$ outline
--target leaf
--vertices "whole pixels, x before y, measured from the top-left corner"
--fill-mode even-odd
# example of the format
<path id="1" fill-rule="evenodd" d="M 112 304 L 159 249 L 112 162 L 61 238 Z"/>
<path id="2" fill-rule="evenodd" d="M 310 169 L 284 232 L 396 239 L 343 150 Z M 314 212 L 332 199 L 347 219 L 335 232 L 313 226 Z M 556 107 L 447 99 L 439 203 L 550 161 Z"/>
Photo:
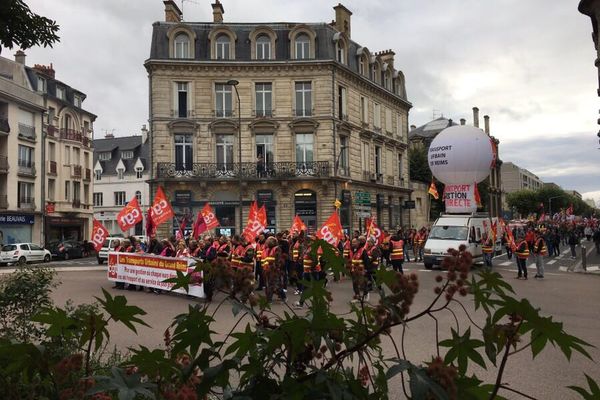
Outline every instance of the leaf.
<path id="1" fill-rule="evenodd" d="M 78 330 L 80 327 L 80 323 L 76 319 L 69 317 L 66 311 L 60 308 L 44 308 L 37 314 L 31 317 L 32 321 L 44 324 L 49 325 L 46 330 L 46 334 L 51 337 L 66 336 L 71 336 L 71 332 Z"/>
<path id="2" fill-rule="evenodd" d="M 146 346 L 140 346 L 139 349 L 130 348 L 133 354 L 129 362 L 137 367 L 141 375 L 147 375 L 152 378 L 167 377 L 171 377 L 177 374 L 180 370 L 173 359 L 166 357 L 166 351 L 161 349 L 155 349 L 151 351 Z"/>
<path id="3" fill-rule="evenodd" d="M 428 394 L 432 394 L 439 400 L 448 400 L 448 393 L 438 384 L 429 377 L 424 369 L 413 365 L 408 369 L 409 379 L 409 383 L 411 394 L 411 398 L 414 400 L 426 400 L 430 398 Z"/>
<path id="4" fill-rule="evenodd" d="M 405 360 L 399 359 L 394 359 L 390 361 L 396 362 L 395 363 L 395 365 L 391 366 L 388 370 L 386 374 L 386 378 L 389 380 L 390 379 L 399 373 L 403 372 L 411 368 L 411 363 Z"/>
<path id="5" fill-rule="evenodd" d="M 173 352 L 176 354 L 188 351 L 192 357 L 196 357 L 200 346 L 205 344 L 209 346 L 213 345 L 211 334 L 215 333 L 210 329 L 210 324 L 215 320 L 208 315 L 206 310 L 197 305 L 188 305 L 188 314 L 181 314 L 176 316 L 172 326 L 175 327 L 173 334 L 172 341 L 174 345 Z"/>
<path id="6" fill-rule="evenodd" d="M 110 316 L 113 320 L 121 322 L 131 330 L 137 334 L 137 331 L 134 323 L 150 327 L 147 323 L 136 316 L 141 315 L 146 315 L 146 312 L 137 306 L 131 306 L 127 305 L 127 299 L 123 296 L 116 296 L 113 298 L 103 287 L 102 290 L 105 298 L 103 299 L 95 297 L 102 305 L 104 309 Z"/>
<path id="7" fill-rule="evenodd" d="M 110 376 L 94 376 L 97 383 L 94 387 L 87 391 L 86 395 L 90 396 L 98 393 L 107 392 L 112 393 L 117 392 L 119 400 L 132 400 L 137 397 L 155 399 L 155 396 L 152 390 L 156 388 L 155 384 L 148 382 L 142 382 L 141 375 L 136 373 L 128 375 L 124 369 L 112 366 Z"/>
<path id="8" fill-rule="evenodd" d="M 471 332 L 469 327 L 461 337 L 454 329 L 451 329 L 452 335 L 452 339 L 448 339 L 440 342 L 439 345 L 443 347 L 449 347 L 444 360 L 445 364 L 450 364 L 456 360 L 458 365 L 459 374 L 464 375 L 467 370 L 469 359 L 486 369 L 485 363 L 481 355 L 477 352 L 477 348 L 484 346 L 484 342 L 480 340 L 472 339 L 470 337 Z"/>
<path id="9" fill-rule="evenodd" d="M 173 285 L 170 290 L 174 291 L 181 288 L 187 293 L 189 292 L 189 287 L 192 283 L 192 274 L 185 274 L 181 271 L 177 270 L 176 273 L 177 276 L 163 280 L 163 282 L 168 283 L 172 283 Z"/>
<path id="10" fill-rule="evenodd" d="M 600 399 L 600 388 L 598 384 L 589 376 L 586 373 L 585 375 L 590 391 L 589 393 L 583 388 L 576 386 L 568 386 L 568 388 L 576 392 L 581 395 L 584 400 L 595 400 Z"/>

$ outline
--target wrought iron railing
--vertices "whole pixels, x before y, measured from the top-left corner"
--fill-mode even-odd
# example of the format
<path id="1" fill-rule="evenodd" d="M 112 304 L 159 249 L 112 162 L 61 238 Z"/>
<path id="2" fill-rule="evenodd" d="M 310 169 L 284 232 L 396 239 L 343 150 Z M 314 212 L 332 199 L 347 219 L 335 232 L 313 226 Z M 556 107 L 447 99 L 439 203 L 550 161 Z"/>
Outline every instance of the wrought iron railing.
<path id="1" fill-rule="evenodd" d="M 81 207 L 81 203 L 80 199 L 74 199 L 72 202 L 72 208 L 79 208 Z"/>
<path id="2" fill-rule="evenodd" d="M 31 176 L 35 177 L 36 176 L 36 172 L 35 163 L 33 162 L 28 162 L 27 160 L 23 160 L 19 159 L 18 162 L 18 174 L 23 175 Z"/>
<path id="3" fill-rule="evenodd" d="M 8 200 L 7 195 L 0 195 L 0 209 L 7 209 L 8 207 Z"/>
<path id="4" fill-rule="evenodd" d="M 56 127 L 52 125 L 47 125 L 47 135 L 51 137 L 55 137 L 55 138 L 59 136 L 59 129 Z"/>
<path id="5" fill-rule="evenodd" d="M 329 177 L 331 172 L 329 162 L 325 161 L 314 161 L 310 162 L 288 162 L 258 163 L 253 162 L 239 163 L 191 163 L 187 164 L 167 163 L 157 163 L 157 178 L 194 178 L 218 180 L 223 179 L 251 179 L 266 180 L 271 179 L 312 178 Z"/>
<path id="6" fill-rule="evenodd" d="M 1 116 L 0 117 L 0 132 L 6 133 L 10 133 L 10 127 L 9 122 L 7 117 Z"/>
<path id="7" fill-rule="evenodd" d="M 0 156 L 0 172 L 8 172 L 9 168 L 9 165 L 8 158 L 9 157 L 1 155 L 3 156 Z"/>
<path id="8" fill-rule="evenodd" d="M 36 207 L 35 203 L 35 199 L 32 197 L 20 197 L 18 203 L 18 207 L 21 209 L 29 209 L 27 210 L 35 209 Z"/>
<path id="9" fill-rule="evenodd" d="M 57 162 L 55 161 L 49 161 L 49 168 L 48 173 L 51 174 L 56 175 L 57 173 Z"/>
<path id="10" fill-rule="evenodd" d="M 82 174 L 82 166 L 78 165 L 72 165 L 71 176 L 71 177 L 76 179 L 80 179 Z"/>
<path id="11" fill-rule="evenodd" d="M 35 127 L 26 124 L 20 123 L 18 124 L 19 132 L 19 136 L 32 140 L 36 140 L 36 136 Z"/>

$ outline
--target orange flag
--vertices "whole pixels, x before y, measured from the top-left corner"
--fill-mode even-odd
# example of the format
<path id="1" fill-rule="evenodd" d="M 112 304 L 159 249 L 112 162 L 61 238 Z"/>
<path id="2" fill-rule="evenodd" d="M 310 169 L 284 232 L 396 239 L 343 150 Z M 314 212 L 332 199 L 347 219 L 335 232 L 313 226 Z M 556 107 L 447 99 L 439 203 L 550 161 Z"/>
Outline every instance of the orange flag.
<path id="1" fill-rule="evenodd" d="M 108 230 L 98 221 L 94 217 L 93 221 L 93 225 L 91 237 L 91 241 L 93 245 L 96 252 L 100 251 L 103 245 L 105 240 L 109 235 Z"/>
<path id="2" fill-rule="evenodd" d="M 201 211 L 206 227 L 206 231 L 217 227 L 221 225 L 220 224 L 213 209 L 212 208 L 209 203 L 208 204 L 207 202 Z"/>
<path id="3" fill-rule="evenodd" d="M 135 225 L 143 220 L 143 216 L 136 197 L 135 194 L 131 201 L 121 210 L 117 216 L 117 221 L 122 231 L 126 231 L 135 226 Z"/>
<path id="4" fill-rule="evenodd" d="M 264 204 L 259 208 L 261 209 L 258 209 L 256 218 L 265 228 L 267 225 L 267 221 L 266 208 Z"/>
<path id="5" fill-rule="evenodd" d="M 428 190 L 428 194 L 432 196 L 433 198 L 437 200 L 439 199 L 439 195 L 435 184 L 434 181 L 432 181 Z"/>
<path id="6" fill-rule="evenodd" d="M 174 213 L 172 208 L 168 200 L 165 195 L 161 186 L 158 186 L 156 193 L 154 202 L 151 208 L 151 215 L 153 223 L 155 227 L 160 225 L 165 222 L 173 219 Z"/>
<path id="7" fill-rule="evenodd" d="M 482 207 L 482 204 L 480 195 L 478 189 L 477 183 L 474 183 L 474 199 L 477 205 L 477 207 Z"/>
<path id="8" fill-rule="evenodd" d="M 291 235 L 300 233 L 302 231 L 306 231 L 306 226 L 302 220 L 298 215 L 295 215 L 292 226 L 290 229 L 290 233 L 293 234 Z"/>
<path id="9" fill-rule="evenodd" d="M 343 238 L 344 234 L 340 221 L 338 213 L 334 211 L 327 221 L 323 225 L 317 232 L 316 235 L 319 239 L 322 239 L 333 246 L 337 246 L 339 240 Z"/>

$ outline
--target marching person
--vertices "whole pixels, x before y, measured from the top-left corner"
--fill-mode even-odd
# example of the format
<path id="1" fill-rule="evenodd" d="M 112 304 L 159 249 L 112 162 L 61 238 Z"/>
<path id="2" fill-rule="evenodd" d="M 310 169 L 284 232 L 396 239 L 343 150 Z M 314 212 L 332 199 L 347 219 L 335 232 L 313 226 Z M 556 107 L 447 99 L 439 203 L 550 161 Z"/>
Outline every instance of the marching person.
<path id="1" fill-rule="evenodd" d="M 527 281 L 527 260 L 529 257 L 530 252 L 529 251 L 529 247 L 526 241 L 523 236 L 519 236 L 519 242 L 516 249 L 515 253 L 517 257 L 517 261 L 518 273 L 517 279 L 521 279 L 522 276 Z"/>
<path id="2" fill-rule="evenodd" d="M 533 250 L 535 256 L 535 260 L 537 272 L 534 278 L 538 278 L 543 279 L 544 277 L 544 258 L 548 253 L 545 241 L 541 233 L 536 230 L 535 232 L 536 236 L 535 243 Z"/>
<path id="3" fill-rule="evenodd" d="M 265 243 L 265 247 L 262 252 L 262 262 L 263 276 L 265 284 L 265 289 L 267 301 L 271 302 L 275 293 L 280 297 L 281 301 L 286 302 L 286 295 L 283 289 L 283 268 L 284 268 L 282 256 L 275 237 L 269 237 Z"/>
<path id="4" fill-rule="evenodd" d="M 401 231 L 399 231 L 391 237 L 389 243 L 390 243 L 391 251 L 389 258 L 394 271 L 398 272 L 403 273 L 404 249 L 404 242 L 402 239 Z"/>
<path id="5" fill-rule="evenodd" d="M 484 263 L 484 266 L 492 268 L 492 260 L 494 249 L 494 243 L 492 238 L 484 231 L 482 241 L 482 251 Z"/>
<path id="6" fill-rule="evenodd" d="M 579 240 L 574 230 L 571 230 L 568 236 L 568 245 L 570 246 L 571 256 L 572 259 L 575 259 L 577 255 L 576 251 L 576 247 L 579 243 Z"/>
<path id="7" fill-rule="evenodd" d="M 374 237 L 370 237 L 367 241 L 366 251 L 368 258 L 368 262 L 365 266 L 367 286 L 369 292 L 373 290 L 374 284 L 374 279 L 375 271 L 379 268 L 379 264 L 381 256 L 381 252 L 378 245 L 377 247 Z"/>
<path id="8" fill-rule="evenodd" d="M 256 245 L 255 250 L 256 258 L 255 279 L 258 283 L 257 291 L 263 290 L 265 284 L 263 274 L 262 263 L 262 259 L 263 251 L 265 248 L 266 237 L 265 237 L 264 233 L 260 233 L 256 241 Z"/>
<path id="9" fill-rule="evenodd" d="M 355 303 L 365 299 L 365 301 L 369 301 L 369 293 L 367 289 L 366 270 L 366 265 L 370 262 L 369 257 L 365 248 L 365 238 L 361 236 L 357 239 L 352 239 L 351 245 L 352 249 L 352 263 L 350 271 L 352 280 L 352 284 L 354 295 L 350 303 Z"/>
<path id="10" fill-rule="evenodd" d="M 317 279 L 313 271 L 318 262 L 316 255 L 312 252 L 311 245 L 313 239 L 309 236 L 307 236 L 304 241 L 302 248 L 302 269 L 301 280 L 306 281 L 313 281 Z M 294 303 L 295 308 L 301 308 L 304 306 L 304 302 L 301 298 L 300 300 Z M 299 294 L 301 295 L 304 289 L 304 287 L 300 281 L 299 283 Z"/>
<path id="11" fill-rule="evenodd" d="M 123 251 L 123 247 L 122 247 L 119 239 L 113 241 L 113 246 L 114 246 L 112 250 L 114 252 L 121 252 Z M 113 288 L 121 290 L 125 288 L 125 282 L 123 282 L 117 281 L 113 287 Z"/>

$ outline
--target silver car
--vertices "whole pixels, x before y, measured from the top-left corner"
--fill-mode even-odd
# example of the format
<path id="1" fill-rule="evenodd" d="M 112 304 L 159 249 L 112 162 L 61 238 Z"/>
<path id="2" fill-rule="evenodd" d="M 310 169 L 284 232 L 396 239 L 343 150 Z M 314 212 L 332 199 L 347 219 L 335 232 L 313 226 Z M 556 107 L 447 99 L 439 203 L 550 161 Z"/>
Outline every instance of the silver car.
<path id="1" fill-rule="evenodd" d="M 50 262 L 52 258 L 50 251 L 43 248 L 38 245 L 31 243 L 17 243 L 13 244 L 8 244 L 1 247 L 0 254 L 0 264 L 16 264 L 23 265 L 32 262 Z"/>

